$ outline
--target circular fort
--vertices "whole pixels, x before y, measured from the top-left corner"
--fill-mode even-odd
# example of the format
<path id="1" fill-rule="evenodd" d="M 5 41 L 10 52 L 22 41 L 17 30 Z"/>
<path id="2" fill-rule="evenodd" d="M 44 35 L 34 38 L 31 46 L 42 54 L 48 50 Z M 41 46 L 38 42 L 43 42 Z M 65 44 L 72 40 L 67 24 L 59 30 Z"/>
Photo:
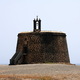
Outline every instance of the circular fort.
<path id="1" fill-rule="evenodd" d="M 66 34 L 61 32 L 42 32 L 41 29 L 41 20 L 37 18 L 35 21 L 35 19 L 33 20 L 34 28 L 33 32 L 23 32 L 18 34 L 18 39 L 17 43 L 16 52 L 10 60 L 10 65 L 22 64 L 26 64 L 41 63 L 70 63 L 68 52 L 66 37 Z"/>

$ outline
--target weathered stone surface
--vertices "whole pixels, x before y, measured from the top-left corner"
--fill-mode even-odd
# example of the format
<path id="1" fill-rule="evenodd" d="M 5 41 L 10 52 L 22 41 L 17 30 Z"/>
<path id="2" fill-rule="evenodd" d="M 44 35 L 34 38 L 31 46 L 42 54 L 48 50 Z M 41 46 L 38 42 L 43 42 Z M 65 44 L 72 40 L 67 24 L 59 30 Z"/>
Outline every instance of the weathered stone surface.
<path id="1" fill-rule="evenodd" d="M 70 63 L 69 59 L 68 50 L 67 46 L 66 35 L 65 33 L 57 32 L 28 32 L 30 33 L 25 32 L 24 33 L 20 33 L 18 34 L 18 38 L 16 52 L 12 58 L 11 57 L 10 64 L 13 65 L 18 64 L 22 64 L 37 63 L 44 63 L 53 62 L 53 63 L 55 62 L 60 63 L 58 62 Z"/>

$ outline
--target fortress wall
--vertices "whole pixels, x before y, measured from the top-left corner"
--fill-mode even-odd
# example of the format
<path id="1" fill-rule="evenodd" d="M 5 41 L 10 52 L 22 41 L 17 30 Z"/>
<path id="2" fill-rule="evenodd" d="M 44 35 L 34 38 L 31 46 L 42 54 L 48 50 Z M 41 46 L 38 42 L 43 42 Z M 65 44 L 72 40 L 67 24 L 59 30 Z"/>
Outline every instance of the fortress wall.
<path id="1" fill-rule="evenodd" d="M 67 44 L 66 38 L 66 34 L 64 33 L 47 32 L 32 32 L 30 33 L 19 33 L 18 35 L 18 39 L 16 51 L 16 54 L 22 53 L 23 55 L 19 60 L 18 58 L 17 64 L 28 63 L 40 63 L 55 62 L 63 62 L 67 63 L 65 62 L 69 63 L 70 62 L 69 59 Z M 26 47 L 26 51 L 25 49 Z M 24 54 L 25 52 L 25 56 Z"/>

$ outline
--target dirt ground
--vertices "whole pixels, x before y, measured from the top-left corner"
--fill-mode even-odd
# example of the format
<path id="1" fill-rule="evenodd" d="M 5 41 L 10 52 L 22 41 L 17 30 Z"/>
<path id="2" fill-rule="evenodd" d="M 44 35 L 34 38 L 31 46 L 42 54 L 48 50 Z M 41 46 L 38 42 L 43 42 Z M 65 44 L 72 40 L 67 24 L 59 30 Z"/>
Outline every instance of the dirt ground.
<path id="1" fill-rule="evenodd" d="M 11 65 L 13 66 L 5 65 L 0 65 L 0 80 L 80 80 L 80 66 L 75 65 L 61 64 L 28 64 L 24 65 Z"/>
<path id="2" fill-rule="evenodd" d="M 0 80 L 80 80 L 80 74 L 74 74 L 76 75 L 68 74 L 66 75 L 62 74 L 61 75 L 57 75 L 49 76 L 40 76 L 36 75 L 38 76 L 25 75 L 0 75 Z"/>

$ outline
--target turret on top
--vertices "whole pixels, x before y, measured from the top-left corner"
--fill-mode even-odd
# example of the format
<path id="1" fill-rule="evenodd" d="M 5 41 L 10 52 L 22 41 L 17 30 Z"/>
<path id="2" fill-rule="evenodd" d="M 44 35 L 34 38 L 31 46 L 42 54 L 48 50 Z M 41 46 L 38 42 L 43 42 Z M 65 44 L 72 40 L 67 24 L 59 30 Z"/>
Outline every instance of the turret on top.
<path id="1" fill-rule="evenodd" d="M 40 32 L 41 30 L 41 21 L 42 20 L 38 19 L 38 15 L 37 18 L 33 20 L 33 22 L 34 30 L 32 31 L 36 32 Z"/>

